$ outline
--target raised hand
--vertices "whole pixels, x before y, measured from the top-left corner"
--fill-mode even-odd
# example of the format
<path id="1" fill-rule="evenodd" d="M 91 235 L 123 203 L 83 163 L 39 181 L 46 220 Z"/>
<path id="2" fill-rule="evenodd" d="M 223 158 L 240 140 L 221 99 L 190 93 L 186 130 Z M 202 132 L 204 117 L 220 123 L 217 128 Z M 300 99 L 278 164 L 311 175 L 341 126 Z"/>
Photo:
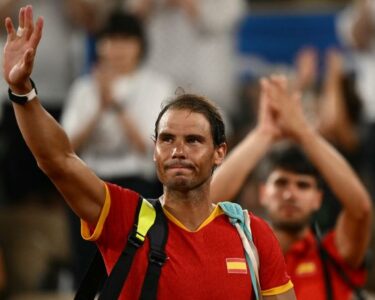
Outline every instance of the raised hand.
<path id="1" fill-rule="evenodd" d="M 259 104 L 258 118 L 257 129 L 261 131 L 262 133 L 271 137 L 272 141 L 275 141 L 282 137 L 282 133 L 277 123 L 277 115 L 272 108 L 270 101 L 271 101 L 268 95 L 268 79 L 262 78 L 260 81 L 260 88 L 261 86 Z"/>
<path id="2" fill-rule="evenodd" d="M 308 122 L 304 114 L 299 93 L 289 89 L 288 82 L 285 76 L 272 76 L 264 82 L 266 93 L 269 99 L 269 103 L 274 114 L 277 125 L 283 135 L 298 141 L 305 132 L 305 130 L 311 129 L 312 127 Z"/>
<path id="3" fill-rule="evenodd" d="M 16 31 L 12 21 L 8 16 L 5 20 L 5 25 L 7 32 L 7 40 L 4 48 L 3 57 L 3 74 L 5 79 L 14 93 L 21 94 L 25 94 L 31 90 L 31 85 L 29 79 L 30 75 L 32 72 L 36 50 L 42 35 L 43 20 L 40 16 L 35 24 L 33 22 L 33 13 L 32 6 L 28 5 L 29 6 L 22 7 L 19 12 L 18 29 Z"/>

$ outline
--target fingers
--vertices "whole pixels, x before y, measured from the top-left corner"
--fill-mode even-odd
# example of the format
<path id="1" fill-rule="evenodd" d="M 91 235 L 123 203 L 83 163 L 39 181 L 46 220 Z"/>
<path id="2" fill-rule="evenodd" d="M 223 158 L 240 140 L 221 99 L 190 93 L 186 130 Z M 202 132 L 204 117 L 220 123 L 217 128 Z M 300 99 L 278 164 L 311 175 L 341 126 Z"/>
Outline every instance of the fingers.
<path id="1" fill-rule="evenodd" d="M 21 37 L 20 38 L 24 35 L 25 27 L 25 15 L 26 7 L 22 7 L 19 12 L 18 23 L 19 24 L 16 33 L 17 37 Z"/>
<path id="2" fill-rule="evenodd" d="M 36 20 L 35 28 L 32 33 L 30 37 L 31 46 L 35 49 L 36 49 L 40 41 L 42 36 L 42 32 L 44 23 L 44 21 L 42 17 L 39 17 L 37 21 Z"/>
<path id="3" fill-rule="evenodd" d="M 20 8 L 19 14 L 19 18 L 18 23 L 20 28 L 24 28 L 25 26 L 25 7 L 21 7 L 23 8 Z"/>
<path id="4" fill-rule="evenodd" d="M 33 10 L 31 5 L 27 5 L 25 9 L 24 25 L 25 31 L 25 38 L 28 40 L 33 33 L 34 26 L 33 21 Z"/>
<path id="5" fill-rule="evenodd" d="M 7 33 L 7 41 L 14 40 L 16 38 L 16 34 L 14 26 L 12 21 L 8 16 L 5 20 L 5 25 Z"/>
<path id="6" fill-rule="evenodd" d="M 6 18 L 5 22 L 5 26 L 8 34 L 8 40 L 13 40 L 18 37 L 23 39 L 27 41 L 31 40 L 31 48 L 36 49 L 40 41 L 42 35 L 42 31 L 44 22 L 42 17 L 39 17 L 35 23 L 35 27 L 34 29 L 33 14 L 33 9 L 31 5 L 26 6 L 21 8 L 19 12 L 18 21 L 19 25 L 17 31 L 16 31 L 12 21 L 10 18 Z"/>

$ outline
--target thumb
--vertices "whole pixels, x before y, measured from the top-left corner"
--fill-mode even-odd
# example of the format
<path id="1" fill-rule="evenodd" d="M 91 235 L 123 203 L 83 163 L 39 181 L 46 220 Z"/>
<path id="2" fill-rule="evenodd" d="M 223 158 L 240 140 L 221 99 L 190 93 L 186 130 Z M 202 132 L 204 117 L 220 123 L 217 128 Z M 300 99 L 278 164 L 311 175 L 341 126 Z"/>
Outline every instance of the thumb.
<path id="1" fill-rule="evenodd" d="M 35 54 L 35 49 L 31 48 L 30 48 L 25 52 L 24 57 L 24 62 L 25 68 L 31 72 L 32 67 L 33 65 Z"/>

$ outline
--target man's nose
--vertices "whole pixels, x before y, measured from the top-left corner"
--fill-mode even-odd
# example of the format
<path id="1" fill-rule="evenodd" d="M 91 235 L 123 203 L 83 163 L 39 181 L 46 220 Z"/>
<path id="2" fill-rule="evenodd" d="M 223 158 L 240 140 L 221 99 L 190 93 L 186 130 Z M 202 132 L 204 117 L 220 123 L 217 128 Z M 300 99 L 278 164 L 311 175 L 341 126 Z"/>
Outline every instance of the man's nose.
<path id="1" fill-rule="evenodd" d="M 289 186 L 285 188 L 282 193 L 282 199 L 285 200 L 289 200 L 293 198 L 294 194 L 293 188 Z"/>
<path id="2" fill-rule="evenodd" d="M 178 158 L 185 157 L 185 152 L 184 145 L 181 141 L 180 143 L 175 143 L 177 144 L 173 147 L 172 154 L 172 158 Z"/>

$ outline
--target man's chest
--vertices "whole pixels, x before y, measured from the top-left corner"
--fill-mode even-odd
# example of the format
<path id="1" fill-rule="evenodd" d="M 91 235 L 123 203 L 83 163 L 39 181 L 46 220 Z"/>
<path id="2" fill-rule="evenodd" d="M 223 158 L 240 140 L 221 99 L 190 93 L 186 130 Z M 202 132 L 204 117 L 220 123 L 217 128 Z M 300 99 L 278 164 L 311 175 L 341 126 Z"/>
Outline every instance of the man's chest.
<path id="1" fill-rule="evenodd" d="M 173 226 L 170 227 L 170 239 L 167 245 L 167 254 L 169 258 L 162 273 L 161 282 L 161 286 L 166 287 L 165 290 L 161 288 L 161 293 L 166 292 L 166 295 L 181 295 L 181 288 L 186 291 L 186 299 L 249 299 L 251 290 L 249 273 L 242 244 L 237 232 L 232 227 L 224 226 L 219 223 L 210 225 L 198 232 L 190 233 Z M 170 278 L 174 278 L 176 286 L 170 284 Z"/>
<path id="2" fill-rule="evenodd" d="M 168 258 L 162 269 L 158 289 L 158 299 L 195 299 L 199 300 L 212 299 L 251 299 L 251 282 L 242 244 L 237 232 L 231 228 L 224 229 L 219 226 L 218 231 L 205 228 L 198 232 L 186 232 L 177 227 L 170 226 L 166 252 Z M 129 279 L 126 284 L 126 290 L 132 294 L 132 299 L 136 299 L 137 291 L 140 287 L 148 261 L 148 244 L 145 244 L 137 255 Z"/>

